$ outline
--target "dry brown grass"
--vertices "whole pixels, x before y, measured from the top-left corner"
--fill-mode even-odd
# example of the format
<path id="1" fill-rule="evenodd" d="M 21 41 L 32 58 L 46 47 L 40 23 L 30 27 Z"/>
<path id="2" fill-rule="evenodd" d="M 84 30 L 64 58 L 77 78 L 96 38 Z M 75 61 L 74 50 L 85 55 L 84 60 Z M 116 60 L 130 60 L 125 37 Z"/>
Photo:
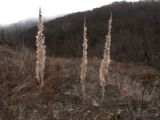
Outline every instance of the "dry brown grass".
<path id="1" fill-rule="evenodd" d="M 25 117 L 24 114 L 25 110 L 27 112 L 26 113 L 30 111 L 29 110 L 26 106 L 30 106 L 32 110 L 33 105 L 39 104 L 39 109 L 42 103 L 48 103 L 53 97 L 61 83 L 63 83 L 62 78 L 60 78 L 60 74 L 62 74 L 61 67 L 62 66 L 64 61 L 62 63 L 60 58 L 54 59 L 49 57 L 47 60 L 47 65 L 46 63 L 47 68 L 45 69 L 46 73 L 44 77 L 45 88 L 40 94 L 39 89 L 39 85 L 37 82 L 35 74 L 35 65 L 36 57 L 34 53 L 27 49 L 21 49 L 23 50 L 16 53 L 15 54 L 19 57 L 8 58 L 4 56 L 2 61 L 0 65 L 0 105 L 1 103 L 0 112 L 0 120 L 17 120 L 19 116 L 19 106 L 21 106 L 22 111 L 23 115 L 21 116 Z M 28 115 L 30 114 L 29 112 Z"/>
<path id="2" fill-rule="evenodd" d="M 2 104 L 0 108 L 0 116 L 2 120 L 18 120 L 22 115 L 22 119 L 29 119 L 27 120 L 36 119 L 40 119 L 45 120 L 45 117 L 49 119 L 70 119 L 69 116 L 73 119 L 81 120 L 82 119 L 94 119 L 96 118 L 100 120 L 111 119 L 116 118 L 117 110 L 120 109 L 118 105 L 116 107 L 111 105 L 111 108 L 105 107 L 105 104 L 109 105 L 112 104 L 119 104 L 123 101 L 115 102 L 112 99 L 116 94 L 120 97 L 124 94 L 123 100 L 126 101 L 127 97 L 131 94 L 130 100 L 140 100 L 138 96 L 133 99 L 134 95 L 132 93 L 136 91 L 123 93 L 119 94 L 119 93 L 123 87 L 119 88 L 114 84 L 106 86 L 106 96 L 104 99 L 104 103 L 100 106 L 96 106 L 93 104 L 93 100 L 99 103 L 101 97 L 99 93 L 100 89 L 98 85 L 98 70 L 100 63 L 100 59 L 96 59 L 96 62 L 92 61 L 92 59 L 89 59 L 88 69 L 88 73 L 86 79 L 86 90 L 87 100 L 84 107 L 82 108 L 81 84 L 79 83 L 80 69 L 81 60 L 72 58 L 56 58 L 48 57 L 46 61 L 46 66 L 44 80 L 45 84 L 43 90 L 40 94 L 39 91 L 39 85 L 36 80 L 34 66 L 36 58 L 32 52 L 28 52 L 27 56 L 25 57 L 26 54 L 24 54 L 26 50 L 24 50 L 21 59 L 15 59 L 16 62 L 11 62 L 12 58 L 9 62 L 5 61 L 0 66 L 0 104 Z M 131 65 L 125 65 L 124 63 L 120 63 L 113 61 L 111 63 L 110 80 L 114 80 L 114 69 L 116 72 L 116 66 L 118 63 L 120 67 L 123 67 L 123 69 L 117 68 L 121 76 L 123 74 L 126 67 L 128 70 L 133 68 L 133 64 Z M 21 62 L 18 60 L 23 60 L 23 66 L 20 65 Z M 123 81 L 123 78 L 119 78 L 118 81 Z M 138 91 L 141 92 L 140 88 L 135 88 L 140 90 Z M 123 112 L 128 113 L 122 109 L 121 109 Z M 119 115 L 123 118 L 123 114 Z M 137 69 L 141 66 L 136 66 Z M 128 86 L 126 83 L 124 87 Z M 112 85 L 114 87 L 108 87 Z M 118 97 L 114 99 L 119 99 Z"/>
<path id="3" fill-rule="evenodd" d="M 128 72 L 128 75 L 133 78 L 148 79 L 150 79 L 155 78 L 158 73 L 156 69 L 150 67 L 144 66 L 138 66 L 134 65 Z"/>
<path id="4" fill-rule="evenodd" d="M 120 62 L 112 61 L 111 64 L 111 70 L 113 73 L 117 73 L 117 72 L 122 74 L 126 74 L 127 75 L 133 79 L 137 79 L 135 78 L 142 79 L 154 79 L 158 74 L 158 73 L 157 69 L 156 69 L 152 67 L 141 65 L 136 65 L 129 63 L 125 64 Z"/>

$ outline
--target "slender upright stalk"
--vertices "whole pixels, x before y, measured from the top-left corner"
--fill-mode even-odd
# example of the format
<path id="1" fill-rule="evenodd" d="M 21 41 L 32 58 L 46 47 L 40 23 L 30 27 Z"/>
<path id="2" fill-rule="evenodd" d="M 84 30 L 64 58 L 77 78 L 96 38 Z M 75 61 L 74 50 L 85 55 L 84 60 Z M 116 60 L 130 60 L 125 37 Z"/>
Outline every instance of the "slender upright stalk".
<path id="1" fill-rule="evenodd" d="M 106 78 L 108 81 L 109 75 L 109 70 L 110 60 L 111 62 L 110 57 L 110 53 L 111 39 L 111 35 L 112 21 L 112 14 L 111 14 L 108 24 L 108 35 L 107 33 L 106 38 L 104 50 L 103 53 L 104 51 L 103 59 L 102 59 L 99 71 L 100 85 L 102 88 L 102 100 L 103 100 L 105 92 Z"/>
<path id="2" fill-rule="evenodd" d="M 37 48 L 36 52 L 37 56 L 36 67 L 36 77 L 38 81 L 39 82 L 41 87 L 45 86 L 44 85 L 43 78 L 44 80 L 44 70 L 45 66 L 46 54 L 45 38 L 43 32 L 44 27 L 43 24 L 42 17 L 41 8 L 39 8 L 39 15 L 38 28 L 38 32 L 36 38 L 36 44 Z"/>
<path id="3" fill-rule="evenodd" d="M 81 72 L 80 76 L 82 88 L 82 94 L 84 99 L 85 97 L 85 82 L 87 70 L 87 62 L 88 64 L 87 56 L 87 52 L 88 46 L 87 41 L 88 43 L 87 36 L 87 31 L 86 22 L 86 18 L 84 19 L 83 34 L 83 54 L 81 66 Z"/>

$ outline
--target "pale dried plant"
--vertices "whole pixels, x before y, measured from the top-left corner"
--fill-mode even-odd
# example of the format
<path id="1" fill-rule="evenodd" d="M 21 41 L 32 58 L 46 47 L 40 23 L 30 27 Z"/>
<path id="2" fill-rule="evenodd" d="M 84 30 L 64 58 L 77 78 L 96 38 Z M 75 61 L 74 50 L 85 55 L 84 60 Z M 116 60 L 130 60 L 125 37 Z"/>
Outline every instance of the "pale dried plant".
<path id="1" fill-rule="evenodd" d="M 38 32 L 36 38 L 36 44 L 37 48 L 36 52 L 37 56 L 36 67 L 36 77 L 38 81 L 39 82 L 41 87 L 45 86 L 44 85 L 43 78 L 44 80 L 44 69 L 45 67 L 46 53 L 45 38 L 43 32 L 44 28 L 42 18 L 41 8 L 39 8 L 39 15 L 38 28 Z"/>
<path id="2" fill-rule="evenodd" d="M 108 34 L 107 34 L 105 39 L 106 41 L 105 40 L 105 45 L 103 53 L 103 58 L 100 65 L 99 73 L 100 85 L 102 88 L 102 101 L 105 93 L 106 78 L 108 81 L 109 75 L 109 70 L 110 60 L 111 62 L 110 57 L 110 53 L 111 39 L 111 35 L 112 21 L 112 14 L 111 14 L 108 24 Z"/>
<path id="3" fill-rule="evenodd" d="M 87 56 L 87 52 L 88 46 L 87 41 L 88 43 L 87 36 L 87 31 L 86 22 L 86 18 L 84 19 L 83 34 L 83 54 L 81 66 L 81 72 L 80 77 L 82 89 L 82 94 L 84 99 L 85 97 L 85 82 L 87 70 L 87 62 L 88 64 Z"/>

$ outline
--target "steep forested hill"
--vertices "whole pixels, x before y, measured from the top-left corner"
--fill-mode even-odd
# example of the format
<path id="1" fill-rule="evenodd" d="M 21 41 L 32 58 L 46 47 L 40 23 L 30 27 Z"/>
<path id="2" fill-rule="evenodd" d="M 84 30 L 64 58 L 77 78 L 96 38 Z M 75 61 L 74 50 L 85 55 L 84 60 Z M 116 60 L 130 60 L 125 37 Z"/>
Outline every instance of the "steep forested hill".
<path id="1" fill-rule="evenodd" d="M 47 53 L 50 55 L 62 56 L 67 57 L 80 57 L 82 54 L 82 31 L 84 16 L 88 17 L 87 18 L 88 35 L 89 45 L 89 56 L 96 56 L 101 57 L 102 55 L 104 45 L 105 35 L 107 32 L 107 26 L 109 18 L 111 11 L 113 15 L 112 40 L 111 55 L 112 59 L 120 61 L 127 62 L 144 63 L 148 65 L 152 65 L 160 68 L 160 2 L 138 2 L 134 3 L 130 2 L 131 3 L 125 2 L 117 2 L 110 5 L 102 6 L 104 7 L 94 9 L 90 11 L 74 13 L 50 21 L 45 23 L 45 32 L 47 48 Z M 32 48 L 36 47 L 35 46 L 35 39 L 37 28 L 36 26 L 30 29 L 16 32 L 14 33 L 19 34 L 9 38 L 6 37 L 7 40 L 2 40 L 5 39 L 1 31 L 1 41 L 9 41 L 11 41 L 7 39 L 13 38 L 12 43 L 14 44 L 13 40 L 18 42 L 16 43 L 22 43 Z"/>

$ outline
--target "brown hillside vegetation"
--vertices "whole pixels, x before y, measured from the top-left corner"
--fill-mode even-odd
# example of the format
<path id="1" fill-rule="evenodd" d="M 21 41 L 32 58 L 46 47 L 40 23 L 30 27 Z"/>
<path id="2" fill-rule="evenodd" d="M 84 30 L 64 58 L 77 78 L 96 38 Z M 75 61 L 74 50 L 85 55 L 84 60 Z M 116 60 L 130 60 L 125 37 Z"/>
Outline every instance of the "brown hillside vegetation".
<path id="1" fill-rule="evenodd" d="M 37 82 L 35 75 L 35 65 L 36 55 L 29 50 L 24 48 L 14 53 L 12 48 L 6 46 L 2 48 L 2 45 L 0 53 L 4 53 L 8 55 L 3 55 L 3 59 L 0 59 L 0 106 L 0 120 L 40 120 L 68 120 L 72 119 L 81 120 L 92 120 L 96 119 L 101 120 L 116 120 L 114 119 L 123 120 L 129 120 L 143 117 L 144 120 L 157 120 L 160 116 L 159 110 L 160 108 L 160 103 L 159 99 L 160 95 L 159 76 L 158 72 L 154 68 L 143 66 L 138 65 L 128 64 L 112 61 L 110 67 L 109 71 L 110 75 L 105 88 L 106 92 L 104 98 L 103 103 L 100 102 L 101 98 L 98 73 L 101 60 L 98 58 L 92 58 L 88 59 L 88 68 L 85 85 L 86 89 L 85 95 L 86 97 L 85 102 L 85 106 L 82 106 L 82 95 L 80 81 L 80 68 L 81 60 L 77 58 L 57 58 L 47 57 L 46 64 L 44 80 L 44 86 L 40 90 L 40 86 Z M 8 58 L 9 53 L 12 57 Z"/>

